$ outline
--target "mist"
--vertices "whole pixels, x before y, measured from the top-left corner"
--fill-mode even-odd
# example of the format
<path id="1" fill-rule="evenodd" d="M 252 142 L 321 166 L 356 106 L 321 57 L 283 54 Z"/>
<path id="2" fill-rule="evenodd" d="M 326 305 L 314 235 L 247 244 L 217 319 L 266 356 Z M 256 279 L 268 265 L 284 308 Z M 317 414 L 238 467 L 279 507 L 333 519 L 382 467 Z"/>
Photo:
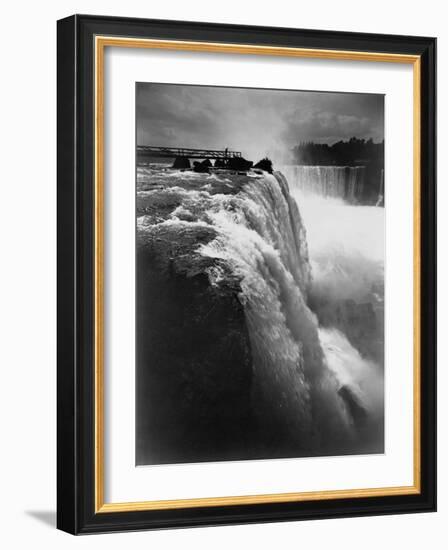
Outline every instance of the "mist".
<path id="1" fill-rule="evenodd" d="M 286 162 L 290 149 L 300 141 L 313 141 L 319 143 L 332 143 L 355 136 L 376 141 L 383 140 L 384 133 L 383 96 L 375 94 L 362 94 L 235 88 L 166 84 L 138 83 L 136 97 L 137 145 L 218 149 L 229 149 L 241 151 L 244 157 L 256 161 L 267 155 L 276 163 Z"/>

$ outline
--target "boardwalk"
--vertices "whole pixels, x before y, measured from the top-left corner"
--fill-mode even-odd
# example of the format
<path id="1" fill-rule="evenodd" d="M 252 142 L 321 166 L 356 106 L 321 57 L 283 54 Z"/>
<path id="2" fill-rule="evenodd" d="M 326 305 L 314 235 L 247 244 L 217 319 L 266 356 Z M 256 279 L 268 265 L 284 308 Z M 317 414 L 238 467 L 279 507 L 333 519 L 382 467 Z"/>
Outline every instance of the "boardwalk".
<path id="1" fill-rule="evenodd" d="M 220 159 L 225 160 L 233 158 L 241 158 L 241 152 L 228 150 L 229 149 L 219 150 L 200 149 L 188 148 L 160 147 L 154 146 L 137 146 L 137 154 L 140 159 L 159 158 L 168 158 L 185 157 L 191 159 Z"/>

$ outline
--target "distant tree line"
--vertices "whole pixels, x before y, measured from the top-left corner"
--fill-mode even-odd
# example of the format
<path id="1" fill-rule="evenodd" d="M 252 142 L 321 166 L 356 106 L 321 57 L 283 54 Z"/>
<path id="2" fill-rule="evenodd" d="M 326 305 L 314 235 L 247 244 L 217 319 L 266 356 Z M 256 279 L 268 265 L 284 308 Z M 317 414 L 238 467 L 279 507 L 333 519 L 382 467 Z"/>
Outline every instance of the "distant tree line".
<path id="1" fill-rule="evenodd" d="M 331 145 L 323 143 L 305 142 L 301 142 L 292 149 L 293 162 L 297 164 L 306 165 L 331 165 L 340 166 L 373 165 L 379 167 L 384 167 L 384 140 L 379 143 L 375 143 L 371 138 L 367 140 L 353 137 L 346 141 L 339 141 Z"/>

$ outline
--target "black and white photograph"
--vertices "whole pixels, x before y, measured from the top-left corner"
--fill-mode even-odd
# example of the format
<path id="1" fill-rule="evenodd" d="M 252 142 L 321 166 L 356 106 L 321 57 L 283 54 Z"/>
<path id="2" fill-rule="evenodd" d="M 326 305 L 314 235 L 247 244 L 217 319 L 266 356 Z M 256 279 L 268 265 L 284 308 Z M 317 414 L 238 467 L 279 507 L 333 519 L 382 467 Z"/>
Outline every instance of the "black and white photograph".
<path id="1" fill-rule="evenodd" d="M 386 204 L 384 162 L 384 95 L 142 83 L 136 83 L 136 465 L 146 465 L 231 460 L 289 458 L 384 453 L 384 212 Z"/>
<path id="2" fill-rule="evenodd" d="M 59 550 L 275 550 L 280 546 L 332 550 L 445 550 L 448 519 L 448 440 L 446 434 L 448 371 L 446 364 L 448 249 L 442 236 L 448 234 L 448 184 L 448 165 L 443 158 L 448 145 L 448 30 L 443 2 L 402 3 L 379 0 L 366 8 L 356 0 L 276 3 L 186 1 L 155 2 L 100 0 L 38 3 L 24 0 L 3 4 L 2 53 L 2 187 L 1 236 L 2 390 L 1 516 L 4 548 Z"/>

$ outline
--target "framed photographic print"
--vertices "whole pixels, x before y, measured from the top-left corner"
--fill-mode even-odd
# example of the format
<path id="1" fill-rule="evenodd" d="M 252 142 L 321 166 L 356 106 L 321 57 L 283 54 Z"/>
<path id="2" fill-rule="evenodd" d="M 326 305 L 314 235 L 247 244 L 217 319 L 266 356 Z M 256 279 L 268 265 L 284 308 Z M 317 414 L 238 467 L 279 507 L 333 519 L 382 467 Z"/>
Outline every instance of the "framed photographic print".
<path id="1" fill-rule="evenodd" d="M 435 237 L 435 39 L 429 38 L 75 15 L 58 22 L 58 528 L 74 534 L 143 529 L 434 511 L 436 504 L 435 402 L 436 274 Z"/>

